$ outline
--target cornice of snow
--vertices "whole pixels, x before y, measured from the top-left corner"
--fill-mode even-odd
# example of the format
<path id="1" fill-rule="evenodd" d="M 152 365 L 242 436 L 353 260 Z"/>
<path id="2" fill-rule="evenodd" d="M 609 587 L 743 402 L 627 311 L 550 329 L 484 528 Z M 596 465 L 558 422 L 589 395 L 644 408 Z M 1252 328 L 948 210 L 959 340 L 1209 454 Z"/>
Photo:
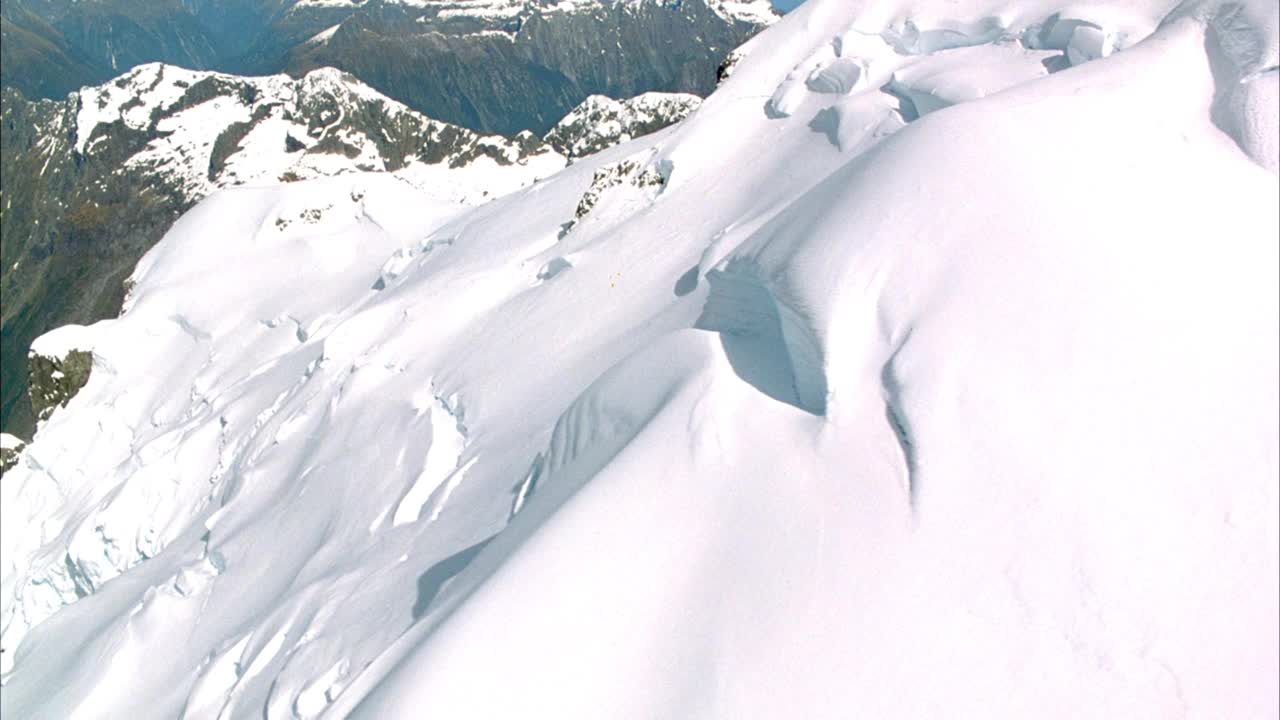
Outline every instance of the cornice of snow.
<path id="1" fill-rule="evenodd" d="M 1058 0 L 869 3 L 811 0 L 742 47 L 731 76 L 680 125 L 591 156 L 476 209 L 434 202 L 392 174 L 362 173 L 213 194 L 138 263 L 126 313 L 89 329 L 94 372 L 80 394 L 50 416 L 0 484 L 0 598 L 6 715 L 66 717 L 86 708 L 107 716 L 368 718 L 443 717 L 710 717 L 979 716 L 1094 717 L 1114 714 L 1268 716 L 1276 707 L 1280 501 L 1277 403 L 1280 391 L 1277 9 L 1274 4 L 1159 0 L 1083 6 Z M 339 104 L 317 121 L 323 131 L 356 105 Z"/>

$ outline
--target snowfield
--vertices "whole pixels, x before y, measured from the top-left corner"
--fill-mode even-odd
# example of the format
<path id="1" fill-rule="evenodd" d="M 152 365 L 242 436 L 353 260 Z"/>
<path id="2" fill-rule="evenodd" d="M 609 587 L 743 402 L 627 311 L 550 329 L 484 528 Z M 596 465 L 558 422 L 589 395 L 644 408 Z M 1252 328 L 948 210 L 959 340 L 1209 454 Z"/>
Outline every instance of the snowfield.
<path id="1" fill-rule="evenodd" d="M 744 46 L 732 76 L 683 123 L 580 160 L 557 174 L 478 208 L 432 201 L 391 175 L 363 174 L 216 193 L 187 214 L 138 266 L 123 317 L 54 336 L 43 348 L 90 346 L 94 369 L 86 387 L 45 422 L 0 484 L 0 611 L 5 717 L 360 718 L 888 718 L 985 717 L 1271 718 L 1280 711 L 1280 187 L 1277 156 L 1280 11 L 1274 2 L 861 1 L 811 0 Z"/>
<path id="2" fill-rule="evenodd" d="M 530 137 L 508 138 L 477 133 L 425 117 L 334 68 L 318 68 L 295 80 L 285 75 L 245 77 L 152 63 L 139 66 L 109 83 L 83 88 L 75 94 L 74 147 L 78 154 L 92 154 L 105 142 L 128 130 L 155 135 L 139 148 L 129 148 L 119 170 L 143 170 L 193 202 L 219 189 L 243 185 L 276 185 L 287 179 L 313 179 L 353 172 L 389 171 L 433 201 L 476 204 L 527 185 L 564 167 L 567 159 Z"/>

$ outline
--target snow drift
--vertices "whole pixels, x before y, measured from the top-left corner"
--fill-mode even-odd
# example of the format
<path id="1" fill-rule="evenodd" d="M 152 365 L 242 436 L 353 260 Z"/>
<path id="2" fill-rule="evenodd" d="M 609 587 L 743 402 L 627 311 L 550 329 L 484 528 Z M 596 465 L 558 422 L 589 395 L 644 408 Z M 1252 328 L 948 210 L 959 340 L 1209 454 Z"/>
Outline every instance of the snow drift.
<path id="1" fill-rule="evenodd" d="M 1275 717 L 1280 696 L 1280 593 L 1278 203 L 1275 96 L 1278 10 L 1268 3 L 1150 2 L 1083 7 L 1046 1 L 868 4 L 813 0 L 744 47 L 731 78 L 681 125 L 580 161 L 551 178 L 476 209 L 425 203 L 406 185 L 376 174 L 219 193 L 197 207 L 140 263 L 124 316 L 78 332 L 95 363 L 87 386 L 46 421 L 1 485 L 6 716 L 318 717 Z"/>

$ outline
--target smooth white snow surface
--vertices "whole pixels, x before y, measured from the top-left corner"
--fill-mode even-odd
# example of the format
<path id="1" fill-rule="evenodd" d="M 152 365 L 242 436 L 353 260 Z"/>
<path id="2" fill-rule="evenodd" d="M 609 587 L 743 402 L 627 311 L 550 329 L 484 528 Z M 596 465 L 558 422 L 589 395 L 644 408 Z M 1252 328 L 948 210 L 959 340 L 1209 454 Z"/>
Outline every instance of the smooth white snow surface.
<path id="1" fill-rule="evenodd" d="M 546 180 L 476 209 L 428 203 L 409 185 L 376 173 L 218 193 L 197 207 L 140 263 L 126 314 L 93 327 L 94 372 L 84 390 L 48 420 L 0 485 L 4 716 L 245 718 L 1276 717 L 1280 696 L 1280 449 L 1280 210 L 1274 96 L 1278 15 L 1273 3 L 858 2 L 811 0 L 747 45 L 732 77 L 683 124 L 585 159 Z"/>
<path id="2" fill-rule="evenodd" d="M 30 354 L 62 359 L 72 351 L 79 350 L 90 351 L 94 345 L 93 338 L 98 328 L 78 325 L 67 325 L 55 329 L 39 337 L 31 343 Z"/>

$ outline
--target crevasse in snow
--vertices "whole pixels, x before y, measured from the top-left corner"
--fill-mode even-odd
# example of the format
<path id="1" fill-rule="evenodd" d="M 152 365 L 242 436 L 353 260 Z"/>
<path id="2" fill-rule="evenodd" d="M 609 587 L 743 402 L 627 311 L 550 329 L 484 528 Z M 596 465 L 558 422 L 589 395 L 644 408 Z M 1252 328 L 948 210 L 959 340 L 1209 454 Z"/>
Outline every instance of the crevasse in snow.
<path id="1" fill-rule="evenodd" d="M 1052 1 L 880 4 L 811 0 L 743 47 L 731 78 L 681 125 L 581 160 L 553 177 L 478 208 L 426 203 L 413 188 L 380 174 L 220 192 L 196 207 L 139 265 L 127 313 L 91 328 L 94 371 L 84 389 L 45 423 L 0 485 L 4 711 L 20 717 L 575 717 L 1274 717 L 1279 697 L 1280 584 L 1278 223 L 1275 92 L 1278 10 L 1268 3 L 1142 2 L 1081 7 Z"/>

